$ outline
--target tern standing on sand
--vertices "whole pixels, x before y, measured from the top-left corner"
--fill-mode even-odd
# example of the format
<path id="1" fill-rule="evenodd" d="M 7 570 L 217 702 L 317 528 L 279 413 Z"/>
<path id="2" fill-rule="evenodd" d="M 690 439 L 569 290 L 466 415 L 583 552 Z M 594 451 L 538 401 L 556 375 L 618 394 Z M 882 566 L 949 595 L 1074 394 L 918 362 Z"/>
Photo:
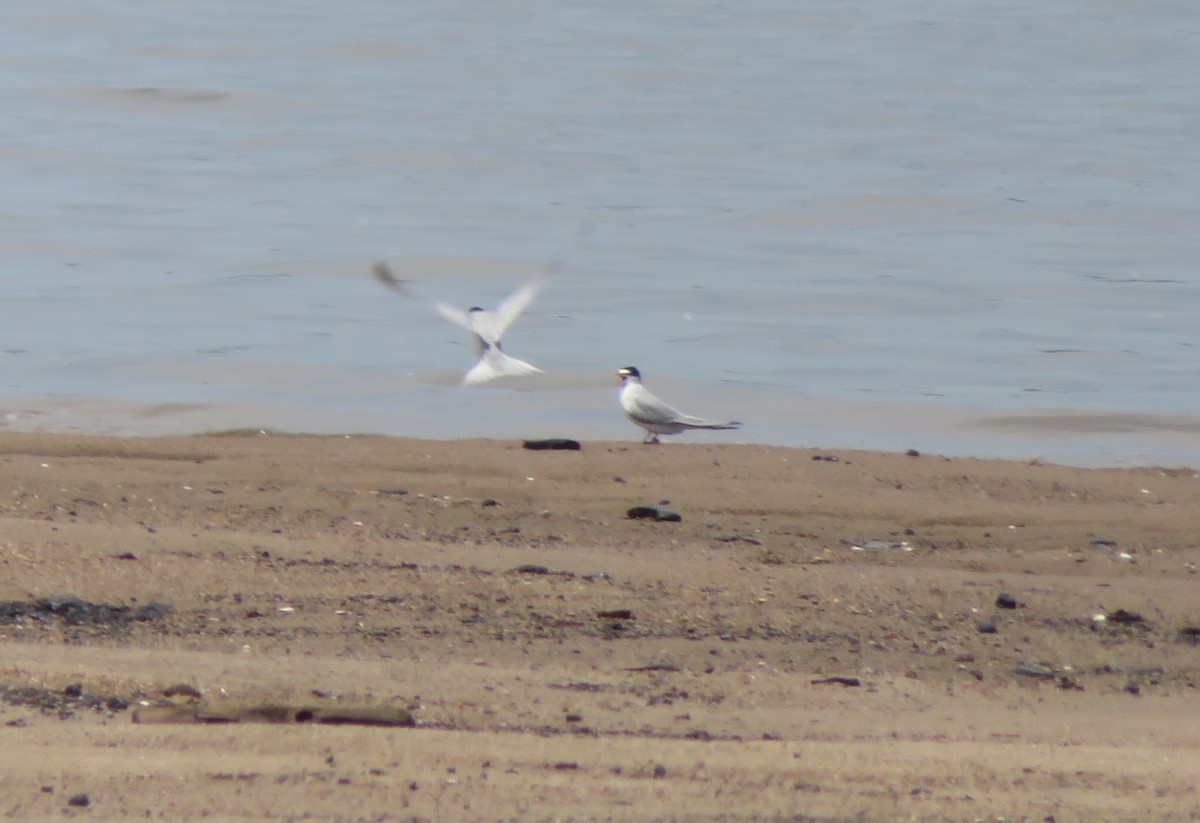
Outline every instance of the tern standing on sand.
<path id="1" fill-rule="evenodd" d="M 742 424 L 738 421 L 714 422 L 680 412 L 651 393 L 642 385 L 640 372 L 636 367 L 628 366 L 617 371 L 622 383 L 618 393 L 619 403 L 627 417 L 635 424 L 645 429 L 647 434 L 642 442 L 646 444 L 659 444 L 659 434 L 673 435 L 691 429 L 725 430 L 736 429 Z"/>

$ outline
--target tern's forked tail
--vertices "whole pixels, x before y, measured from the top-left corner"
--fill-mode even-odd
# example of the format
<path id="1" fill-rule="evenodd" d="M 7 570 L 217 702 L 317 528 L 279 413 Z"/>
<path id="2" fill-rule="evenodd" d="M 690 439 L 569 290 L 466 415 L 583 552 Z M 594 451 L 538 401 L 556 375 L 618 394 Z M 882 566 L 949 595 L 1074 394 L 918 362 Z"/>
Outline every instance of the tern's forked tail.
<path id="1" fill-rule="evenodd" d="M 729 421 L 722 423 L 708 423 L 692 424 L 691 428 L 711 430 L 730 430 L 737 429 L 743 424 L 739 421 Z"/>
<path id="2" fill-rule="evenodd" d="M 494 346 L 486 349 L 480 360 L 464 377 L 462 385 L 479 385 L 503 377 L 517 377 L 526 376 L 542 372 L 542 370 L 524 361 L 509 356 Z"/>

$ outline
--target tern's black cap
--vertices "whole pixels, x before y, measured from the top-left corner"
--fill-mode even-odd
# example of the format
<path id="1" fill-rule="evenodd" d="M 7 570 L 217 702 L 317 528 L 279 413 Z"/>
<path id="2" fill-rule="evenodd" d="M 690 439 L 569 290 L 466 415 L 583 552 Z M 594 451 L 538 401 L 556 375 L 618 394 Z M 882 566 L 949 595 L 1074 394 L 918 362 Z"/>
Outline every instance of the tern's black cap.
<path id="1" fill-rule="evenodd" d="M 620 374 L 625 374 L 631 376 L 636 377 L 640 379 L 640 373 L 638 368 L 631 366 L 627 366 L 622 368 L 617 372 Z"/>

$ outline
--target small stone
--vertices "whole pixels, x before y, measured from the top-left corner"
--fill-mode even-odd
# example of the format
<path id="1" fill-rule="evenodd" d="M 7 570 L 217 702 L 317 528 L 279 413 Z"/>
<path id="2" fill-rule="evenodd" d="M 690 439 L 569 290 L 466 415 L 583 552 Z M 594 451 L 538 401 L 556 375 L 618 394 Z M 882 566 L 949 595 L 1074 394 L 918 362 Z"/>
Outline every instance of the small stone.
<path id="1" fill-rule="evenodd" d="M 629 609 L 614 609 L 610 610 L 597 611 L 596 616 L 601 619 L 624 620 L 630 620 L 634 619 L 633 612 Z"/>
<path id="2" fill-rule="evenodd" d="M 550 438 L 541 440 L 527 440 L 523 442 L 523 448 L 530 450 L 581 450 L 581 445 L 579 441 L 567 438 Z"/>
<path id="3" fill-rule="evenodd" d="M 164 697 L 179 697 L 199 700 L 203 697 L 199 689 L 189 684 L 183 683 L 177 683 L 163 689 L 162 693 Z"/>
<path id="4" fill-rule="evenodd" d="M 1143 623 L 1145 619 L 1140 613 L 1131 612 L 1121 608 L 1107 614 L 1107 620 L 1112 623 L 1126 625 L 1131 625 Z"/>
<path id="5" fill-rule="evenodd" d="M 536 564 L 523 564 L 514 569 L 515 573 L 538 575 L 548 575 L 552 573 L 549 568 L 545 566 Z"/>
<path id="6" fill-rule="evenodd" d="M 998 628 L 995 620 L 991 619 L 981 619 L 976 623 L 977 632 L 983 634 L 994 634 L 998 633 Z"/>
<path id="7" fill-rule="evenodd" d="M 1005 592 L 997 596 L 995 603 L 997 608 L 1008 609 L 1016 609 L 1020 605 L 1016 599 L 1010 594 Z"/>
<path id="8" fill-rule="evenodd" d="M 90 804 L 90 800 L 88 794 L 84 793 L 79 793 L 70 797 L 67 802 L 70 807 L 88 807 Z"/>
<path id="9" fill-rule="evenodd" d="M 682 522 L 682 517 L 678 512 L 660 505 L 644 505 L 642 506 L 634 506 L 627 510 L 626 515 L 628 519 L 652 519 L 658 522 Z"/>
<path id="10" fill-rule="evenodd" d="M 861 681 L 859 677 L 841 676 L 828 676 L 830 677 L 819 678 L 811 680 L 810 683 L 814 685 L 825 685 L 829 684 L 850 687 L 856 687 L 861 686 Z"/>

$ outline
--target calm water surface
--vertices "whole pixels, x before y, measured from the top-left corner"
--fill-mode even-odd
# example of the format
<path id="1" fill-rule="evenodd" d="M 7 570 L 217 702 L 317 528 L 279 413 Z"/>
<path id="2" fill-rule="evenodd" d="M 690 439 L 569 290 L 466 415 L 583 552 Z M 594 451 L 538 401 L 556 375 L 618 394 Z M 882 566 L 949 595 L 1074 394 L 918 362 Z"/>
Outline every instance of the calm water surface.
<path id="1" fill-rule="evenodd" d="M 1200 466 L 1200 392 L 1196 332 L 1200 298 L 1200 97 L 1200 17 L 1190 3 L 1087 2 L 980 4 L 941 2 L 503 2 L 47 2 L 0 11 L 0 220 L 0 358 L 6 378 L 0 404 L 8 428 L 151 434 L 246 426 L 441 437 L 557 435 L 641 439 L 615 406 L 613 369 L 637 364 L 652 389 L 697 414 L 746 420 L 741 433 L 692 434 L 688 440 L 899 449 L 1102 464 L 1149 462 Z M 546 369 L 545 378 L 477 391 L 455 385 L 472 358 L 468 341 L 421 302 L 397 298 L 369 278 L 370 263 L 385 258 L 424 300 L 493 304 L 559 253 L 584 224 L 595 227 L 506 340 L 509 351 Z"/>

